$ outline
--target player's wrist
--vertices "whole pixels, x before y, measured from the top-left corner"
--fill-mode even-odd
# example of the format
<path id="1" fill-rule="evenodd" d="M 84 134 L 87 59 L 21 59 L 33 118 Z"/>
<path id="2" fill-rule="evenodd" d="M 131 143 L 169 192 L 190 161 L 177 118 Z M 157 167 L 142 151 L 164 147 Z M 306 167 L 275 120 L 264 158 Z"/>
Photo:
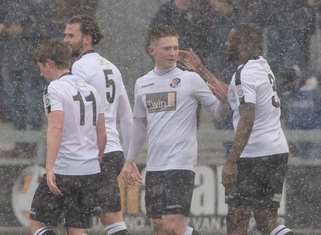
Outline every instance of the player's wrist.
<path id="1" fill-rule="evenodd" d="M 53 174 L 54 172 L 53 168 L 46 168 L 47 175 L 48 174 Z"/>
<path id="2" fill-rule="evenodd" d="M 227 157 L 226 162 L 229 162 L 231 164 L 236 164 L 239 159 L 239 157 L 237 157 L 237 156 L 233 154 L 229 154 Z"/>

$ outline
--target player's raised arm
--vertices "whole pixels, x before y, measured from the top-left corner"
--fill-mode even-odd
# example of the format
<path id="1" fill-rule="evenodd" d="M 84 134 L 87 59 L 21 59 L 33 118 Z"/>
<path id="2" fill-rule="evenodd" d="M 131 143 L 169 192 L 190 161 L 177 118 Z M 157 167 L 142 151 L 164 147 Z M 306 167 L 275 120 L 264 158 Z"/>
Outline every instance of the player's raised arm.
<path id="1" fill-rule="evenodd" d="M 196 55 L 191 49 L 189 50 L 180 50 L 179 53 L 179 62 L 188 69 L 193 71 L 197 73 L 204 79 L 208 82 L 208 86 L 212 91 L 221 101 L 226 102 L 227 102 L 227 99 L 228 85 L 218 79 L 217 78 L 213 73 L 208 70 L 202 62 L 198 55 Z"/>

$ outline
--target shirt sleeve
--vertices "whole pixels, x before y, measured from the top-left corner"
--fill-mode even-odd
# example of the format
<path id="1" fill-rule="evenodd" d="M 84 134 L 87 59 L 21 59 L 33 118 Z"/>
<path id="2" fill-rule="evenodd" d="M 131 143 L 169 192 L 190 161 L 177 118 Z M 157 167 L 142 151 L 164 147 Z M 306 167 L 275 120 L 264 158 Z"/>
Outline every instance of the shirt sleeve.
<path id="1" fill-rule="evenodd" d="M 143 97 L 139 92 L 138 85 L 136 81 L 135 88 L 135 101 L 133 111 L 133 116 L 137 118 L 142 118 L 146 117 L 146 110 L 143 101 Z"/>
<path id="2" fill-rule="evenodd" d="M 63 111 L 64 109 L 63 95 L 59 92 L 59 90 L 57 86 L 57 84 L 50 84 L 48 88 L 47 105 L 50 106 L 50 112 L 55 111 Z"/>
<path id="3" fill-rule="evenodd" d="M 198 74 L 194 73 L 192 78 L 190 79 L 192 80 L 191 83 L 192 87 L 194 90 L 194 95 L 199 102 L 200 102 L 203 107 L 210 106 L 218 102 L 218 100 L 210 90 L 205 82 Z"/>
<path id="4" fill-rule="evenodd" d="M 133 123 L 131 134 L 130 142 L 127 157 L 126 155 L 126 160 L 133 161 L 134 161 L 143 145 L 145 141 L 146 137 L 147 127 L 146 129 L 147 123 L 146 118 L 134 118 Z"/>
<path id="5" fill-rule="evenodd" d="M 131 108 L 127 94 L 125 90 L 125 88 L 121 82 L 121 89 L 124 89 L 124 90 L 120 92 L 121 94 L 119 97 L 118 116 L 119 114 L 120 124 L 120 130 L 125 153 L 127 153 L 129 147 L 129 143 L 131 135 L 132 126 L 133 122 L 133 116 Z"/>
<path id="6" fill-rule="evenodd" d="M 99 114 L 103 113 L 104 115 L 104 106 L 101 98 L 97 91 L 95 91 L 96 102 L 97 106 L 97 110 L 98 114 Z"/>
<path id="7" fill-rule="evenodd" d="M 253 73 L 242 73 L 238 74 L 240 75 L 236 74 L 235 83 L 237 91 L 237 94 L 240 101 L 240 104 L 245 103 L 251 103 L 255 104 L 256 102 L 256 87 L 254 83 L 253 82 Z"/>
<path id="8" fill-rule="evenodd" d="M 71 71 L 73 75 L 76 75 L 80 77 L 86 81 L 89 82 L 90 76 L 86 71 L 85 67 L 80 63 L 77 61 L 75 62 L 74 62 L 71 68 Z"/>

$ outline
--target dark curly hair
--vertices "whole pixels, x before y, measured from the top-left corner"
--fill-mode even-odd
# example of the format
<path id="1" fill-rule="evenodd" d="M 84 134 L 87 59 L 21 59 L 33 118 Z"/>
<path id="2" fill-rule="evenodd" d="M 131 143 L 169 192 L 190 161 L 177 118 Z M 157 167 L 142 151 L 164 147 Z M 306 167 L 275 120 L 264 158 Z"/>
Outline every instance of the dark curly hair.
<path id="1" fill-rule="evenodd" d="M 69 20 L 67 24 L 80 24 L 80 31 L 85 35 L 89 35 L 92 37 L 93 41 L 93 45 L 94 45 L 98 44 L 103 37 L 104 37 L 100 30 L 100 29 L 97 23 L 93 17 L 86 15 L 78 15 L 74 16 Z"/>

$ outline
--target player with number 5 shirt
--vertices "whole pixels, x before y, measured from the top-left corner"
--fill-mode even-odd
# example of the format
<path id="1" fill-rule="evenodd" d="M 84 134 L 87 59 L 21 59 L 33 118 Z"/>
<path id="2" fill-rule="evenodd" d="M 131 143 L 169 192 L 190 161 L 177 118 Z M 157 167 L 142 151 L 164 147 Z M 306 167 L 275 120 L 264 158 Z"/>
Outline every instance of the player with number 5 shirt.
<path id="1" fill-rule="evenodd" d="M 102 172 L 102 185 L 97 193 L 98 205 L 100 208 L 99 214 L 101 221 L 105 227 L 106 234 L 120 235 L 124 235 L 128 234 L 121 210 L 121 206 L 120 193 L 117 178 L 120 172 L 124 162 L 124 156 L 123 151 L 127 152 L 132 122 L 132 113 L 127 94 L 123 83 L 121 74 L 117 67 L 94 50 L 94 45 L 98 44 L 103 36 L 101 33 L 98 25 L 93 18 L 83 15 L 79 15 L 70 19 L 66 25 L 64 35 L 64 41 L 72 46 L 73 54 L 77 59 L 73 64 L 71 69 L 72 73 L 81 77 L 90 84 L 95 87 L 103 100 L 105 117 L 105 123 L 107 134 L 107 142 L 104 153 L 104 157 L 101 164 Z M 119 118 L 123 147 L 120 142 L 120 137 L 117 128 L 117 118 Z"/>

